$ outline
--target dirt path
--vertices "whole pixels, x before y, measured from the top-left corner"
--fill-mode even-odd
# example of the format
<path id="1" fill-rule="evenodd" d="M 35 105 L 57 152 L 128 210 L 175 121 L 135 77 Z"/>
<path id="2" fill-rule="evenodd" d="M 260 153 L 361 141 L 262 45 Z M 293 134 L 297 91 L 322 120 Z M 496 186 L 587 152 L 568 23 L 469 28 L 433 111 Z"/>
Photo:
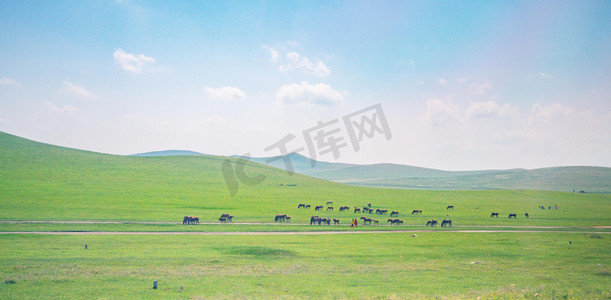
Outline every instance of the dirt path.
<path id="1" fill-rule="evenodd" d="M 17 221 L 0 221 L 0 224 L 81 224 L 112 224 L 155 225 L 179 225 L 183 222 L 155 221 L 99 221 L 77 220 L 19 220 Z M 611 226 L 584 226 L 580 227 L 562 226 L 530 226 L 508 225 L 454 225 L 454 227 L 463 228 L 511 228 L 534 229 L 611 229 Z M 261 225 L 291 226 L 306 225 L 311 225 L 307 223 L 264 223 L 242 222 L 231 222 L 222 224 L 218 222 L 201 222 L 200 225 L 221 225 L 225 226 L 236 225 L 250 225 L 254 226 Z M 406 225 L 399 225 L 403 227 L 421 227 L 424 225 L 417 225 L 410 224 Z M 384 224 L 382 225 L 371 225 L 374 226 L 385 226 L 390 227 L 391 225 Z"/>
<path id="2" fill-rule="evenodd" d="M 29 234 L 42 235 L 325 235 L 348 234 L 372 234 L 395 233 L 415 233 L 432 232 L 455 233 L 569 233 L 592 234 L 611 234 L 611 232 L 572 231 L 566 231 L 558 230 L 554 231 L 522 230 L 450 230 L 446 231 L 434 230 L 404 230 L 382 231 L 318 231 L 296 232 L 111 232 L 103 231 L 53 232 L 0 232 L 0 235 Z"/>

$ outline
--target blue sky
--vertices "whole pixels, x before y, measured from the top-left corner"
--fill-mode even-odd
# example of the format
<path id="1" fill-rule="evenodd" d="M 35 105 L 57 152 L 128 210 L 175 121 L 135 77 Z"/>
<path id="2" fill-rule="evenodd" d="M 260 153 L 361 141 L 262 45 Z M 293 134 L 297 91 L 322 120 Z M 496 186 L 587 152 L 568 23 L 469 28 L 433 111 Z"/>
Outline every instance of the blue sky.
<path id="1" fill-rule="evenodd" d="M 393 135 L 390 140 L 379 134 L 364 140 L 358 152 L 346 146 L 337 161 L 359 163 L 391 162 L 452 170 L 503 168 L 532 168 L 566 165 L 594 165 L 611 167 L 611 7 L 609 1 L 344 1 L 296 2 L 154 1 L 1 1 L 0 8 L 0 125 L 2 131 L 53 144 L 107 153 L 126 154 L 168 149 L 187 149 L 210 154 L 225 155 L 250 153 L 255 156 L 272 156 L 280 153 L 264 150 L 290 133 L 296 136 L 292 148 L 306 145 L 302 133 L 320 121 L 327 122 L 380 102 Z M 317 159 L 335 161 L 334 156 L 317 154 Z"/>

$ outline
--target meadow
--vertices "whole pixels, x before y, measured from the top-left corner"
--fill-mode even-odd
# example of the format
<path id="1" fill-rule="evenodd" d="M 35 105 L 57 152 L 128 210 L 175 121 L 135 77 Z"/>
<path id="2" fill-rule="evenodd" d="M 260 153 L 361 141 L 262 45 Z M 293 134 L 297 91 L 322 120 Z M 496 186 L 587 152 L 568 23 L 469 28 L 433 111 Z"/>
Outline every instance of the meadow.
<path id="1" fill-rule="evenodd" d="M 284 171 L 250 162 L 244 167 L 247 176 L 262 175 L 267 179 L 257 186 L 241 185 L 237 194 L 232 198 L 223 179 L 222 164 L 227 158 L 235 165 L 236 159 L 216 156 L 130 157 L 101 154 L 43 144 L 0 133 L 0 232 L 84 232 L 99 231 L 122 232 L 230 232 L 234 235 L 138 235 L 0 234 L 0 299 L 81 298 L 392 298 L 541 298 L 606 299 L 610 297 L 610 255 L 611 195 L 527 190 L 431 191 L 379 189 L 344 185 Z M 370 203 L 374 209 L 398 210 L 405 226 L 359 226 L 358 231 L 387 230 L 423 231 L 426 220 L 452 218 L 455 228 L 420 232 L 368 233 L 322 235 L 312 234 L 288 235 L 247 235 L 251 232 L 355 231 L 347 226 L 351 219 L 364 215 L 338 211 L 339 206 L 362 207 Z M 340 219 L 342 226 L 304 226 L 312 215 Z M 276 214 L 289 214 L 293 224 L 269 225 Z M 200 216 L 201 225 L 180 225 L 184 215 Z M 216 224 L 221 213 L 234 214 L 234 224 Z M 456 232 L 465 229 L 511 230 L 515 232 L 476 233 Z M 314 205 L 325 205 L 332 200 L 334 211 L 314 211 Z M 312 204 L 311 210 L 297 209 L 299 203 Z M 385 224 L 388 216 L 368 215 Z M 110 222 L 115 223 L 60 223 L 65 221 Z M 13 223 L 9 221 L 48 221 L 44 223 Z M 410 215 L 413 209 L 423 210 L 422 215 Z M 518 213 L 518 219 L 507 219 L 509 213 Z M 152 290 L 153 280 L 159 281 L 159 289 Z M 499 213 L 500 218 L 489 218 L 492 211 Z M 524 229 L 528 225 L 534 232 L 517 232 Z"/>
<path id="2" fill-rule="evenodd" d="M 608 235 L 569 233 L 418 233 L 416 237 L 403 233 L 335 235 L 263 236 L 157 236 L 127 236 L 10 235 L 1 237 L 0 278 L 0 299 L 89 298 L 158 298 L 162 299 L 223 298 L 411 298 L 531 298 L 608 299 L 611 295 L 611 271 L 608 264 L 611 258 L 611 244 Z M 158 289 L 152 289 L 154 281 L 158 281 Z"/>

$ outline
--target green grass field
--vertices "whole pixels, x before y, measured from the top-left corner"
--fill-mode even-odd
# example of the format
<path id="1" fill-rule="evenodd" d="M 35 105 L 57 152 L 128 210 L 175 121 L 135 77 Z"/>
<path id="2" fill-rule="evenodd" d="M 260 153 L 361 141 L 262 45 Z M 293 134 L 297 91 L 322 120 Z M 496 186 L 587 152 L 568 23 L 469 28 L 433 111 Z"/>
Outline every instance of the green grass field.
<path id="1" fill-rule="evenodd" d="M 416 237 L 399 233 L 378 235 L 360 234 L 324 236 L 307 235 L 293 236 L 50 236 L 23 235 L 3 236 L 0 241 L 3 254 L 0 258 L 0 299 L 79 298 L 206 298 L 398 298 L 492 298 L 591 299 L 606 299 L 610 297 L 611 271 L 609 267 L 611 243 L 607 235 L 567 233 L 540 233 L 518 234 L 419 233 Z M 159 283 L 158 290 L 151 289 L 155 280 Z"/>
<path id="2" fill-rule="evenodd" d="M 359 226 L 358 231 L 385 230 L 423 230 L 426 219 L 452 219 L 456 228 L 417 233 L 413 239 L 410 233 L 307 235 L 60 235 L 0 234 L 0 299 L 47 298 L 407 298 L 535 298 L 607 299 L 611 296 L 609 228 L 595 228 L 611 225 L 611 195 L 522 190 L 458 191 L 425 191 L 376 189 L 343 185 L 297 174 L 290 176 L 284 171 L 253 163 L 244 168 L 248 175 L 265 175 L 267 180 L 256 186 L 241 185 L 236 197 L 230 197 L 220 167 L 226 158 L 213 156 L 137 157 L 114 156 L 47 145 L 0 133 L 0 221 L 119 221 L 119 224 L 13 223 L 0 222 L 0 232 L 73 231 L 135 231 L 158 232 L 194 231 L 225 232 L 348 231 L 349 219 L 363 215 L 338 211 L 339 206 L 360 207 L 372 202 L 372 207 L 398 211 L 406 226 Z M 234 223 L 271 223 L 275 214 L 287 214 L 293 218 L 293 225 L 238 224 L 185 226 L 178 224 L 144 224 L 136 222 L 180 222 L 185 215 L 200 216 L 200 222 L 215 223 L 222 212 L 234 215 Z M 479 233 L 450 232 L 468 229 L 524 230 L 513 226 L 581 227 L 577 228 L 535 228 L 539 232 Z M 312 215 L 340 219 L 342 226 L 304 226 Z M 333 200 L 334 211 L 314 212 L 313 207 Z M 312 204 L 311 210 L 296 209 L 299 203 Z M 152 291 L 152 280 L 158 280 L 161 288 Z M 410 215 L 413 209 L 423 209 L 423 215 Z M 518 219 L 507 219 L 509 213 L 518 213 Z M 500 218 L 489 218 L 492 211 L 500 213 Z M 374 216 L 384 224 L 388 216 Z M 540 204 L 553 209 L 538 210 Z M 455 210 L 446 210 L 446 205 L 454 205 Z"/>

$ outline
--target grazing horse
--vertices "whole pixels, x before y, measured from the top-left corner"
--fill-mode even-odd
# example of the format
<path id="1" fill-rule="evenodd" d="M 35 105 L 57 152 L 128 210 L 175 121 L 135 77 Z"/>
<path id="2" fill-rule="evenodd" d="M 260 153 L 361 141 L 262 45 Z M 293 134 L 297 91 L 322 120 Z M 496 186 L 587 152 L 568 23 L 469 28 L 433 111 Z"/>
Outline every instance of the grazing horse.
<path id="1" fill-rule="evenodd" d="M 315 207 L 315 211 L 321 210 L 322 212 L 323 206 L 322 205 L 318 205 Z"/>
<path id="2" fill-rule="evenodd" d="M 386 221 L 391 223 L 391 225 L 396 225 L 403 224 L 403 221 L 402 221 L 398 219 L 389 219 Z"/>
<path id="3" fill-rule="evenodd" d="M 328 207 L 327 207 L 326 211 L 330 211 L 329 210 L 333 211 L 334 208 L 330 206 Z"/>
<path id="4" fill-rule="evenodd" d="M 221 223 L 227 223 L 227 218 L 223 217 L 220 217 L 219 220 Z"/>
<path id="5" fill-rule="evenodd" d="M 305 208 L 305 204 L 299 204 L 298 207 L 298 209 L 303 208 Z"/>
<path id="6" fill-rule="evenodd" d="M 453 205 L 449 205 L 449 207 L 448 205 L 446 209 L 452 209 L 453 211 L 454 207 Z"/>
<path id="7" fill-rule="evenodd" d="M 368 224 L 371 225 L 372 219 L 367 217 L 362 217 L 359 219 L 362 219 L 364 224 L 370 223 Z"/>
<path id="8" fill-rule="evenodd" d="M 361 212 L 361 209 L 357 207 L 354 208 L 354 213 L 359 212 Z"/>
<path id="9" fill-rule="evenodd" d="M 189 225 L 190 224 L 199 224 L 199 218 L 197 217 L 189 216 L 185 216 L 183 219 L 183 225 L 185 224 Z"/>
<path id="10" fill-rule="evenodd" d="M 374 219 L 374 221 L 373 219 L 374 224 L 379 225 L 379 221 Z"/>
<path id="11" fill-rule="evenodd" d="M 290 216 L 286 216 L 285 219 L 286 222 L 291 222 L 291 217 Z"/>
<path id="12" fill-rule="evenodd" d="M 226 218 L 230 216 L 230 214 L 223 214 L 222 213 L 221 218 Z"/>
<path id="13" fill-rule="evenodd" d="M 389 211 L 386 209 L 376 209 L 376 214 L 378 214 L 383 215 L 387 213 Z"/>
<path id="14" fill-rule="evenodd" d="M 422 214 L 422 210 L 413 210 L 411 214 L 413 215 L 414 214 Z"/>
<path id="15" fill-rule="evenodd" d="M 326 205 L 332 205 L 333 203 L 333 201 L 328 201 L 327 200 Z"/>
<path id="16" fill-rule="evenodd" d="M 498 218 L 498 213 L 494 212 L 493 211 L 490 217 L 491 217 L 491 218 L 495 216 Z"/>
<path id="17" fill-rule="evenodd" d="M 428 221 L 427 220 L 426 226 L 430 226 L 432 227 L 437 225 L 438 223 L 439 222 L 435 219 L 433 219 Z"/>
<path id="18" fill-rule="evenodd" d="M 226 217 L 228 221 L 232 222 L 232 218 L 235 216 L 229 215 L 230 216 Z"/>
<path id="19" fill-rule="evenodd" d="M 307 209 L 311 208 L 311 205 L 307 204 L 305 207 L 305 209 Z"/>
<path id="20" fill-rule="evenodd" d="M 442 221 L 441 226 L 442 227 L 452 227 L 452 221 L 448 219 L 446 219 Z"/>
<path id="21" fill-rule="evenodd" d="M 312 216 L 310 220 L 310 225 L 312 225 L 316 223 L 320 224 L 320 220 L 319 222 L 320 218 L 317 216 Z"/>
<path id="22" fill-rule="evenodd" d="M 527 213 L 525 213 L 525 217 L 528 218 L 529 218 L 529 214 Z"/>
<path id="23" fill-rule="evenodd" d="M 394 216 L 398 216 L 399 212 L 397 211 L 392 211 L 390 215 L 391 217 Z"/>
<path id="24" fill-rule="evenodd" d="M 371 208 L 371 203 L 368 203 L 368 207 Z"/>
<path id="25" fill-rule="evenodd" d="M 350 208 L 347 206 L 341 206 L 339 209 L 340 212 L 345 210 L 349 210 Z"/>
<path id="26" fill-rule="evenodd" d="M 340 224 L 340 220 L 336 219 L 333 219 L 334 225 L 339 225 Z"/>
<path id="27" fill-rule="evenodd" d="M 514 212 L 513 214 L 509 214 L 508 218 L 513 218 L 511 217 L 516 218 L 517 218 L 516 214 Z"/>
<path id="28" fill-rule="evenodd" d="M 190 219 L 190 217 L 188 216 L 184 216 L 183 221 L 183 225 L 187 224 Z"/>
<path id="29" fill-rule="evenodd" d="M 287 214 L 278 214 L 277 216 L 276 214 L 275 221 L 275 222 L 279 222 L 277 221 L 283 222 L 285 221 L 287 216 L 285 215 Z"/>

